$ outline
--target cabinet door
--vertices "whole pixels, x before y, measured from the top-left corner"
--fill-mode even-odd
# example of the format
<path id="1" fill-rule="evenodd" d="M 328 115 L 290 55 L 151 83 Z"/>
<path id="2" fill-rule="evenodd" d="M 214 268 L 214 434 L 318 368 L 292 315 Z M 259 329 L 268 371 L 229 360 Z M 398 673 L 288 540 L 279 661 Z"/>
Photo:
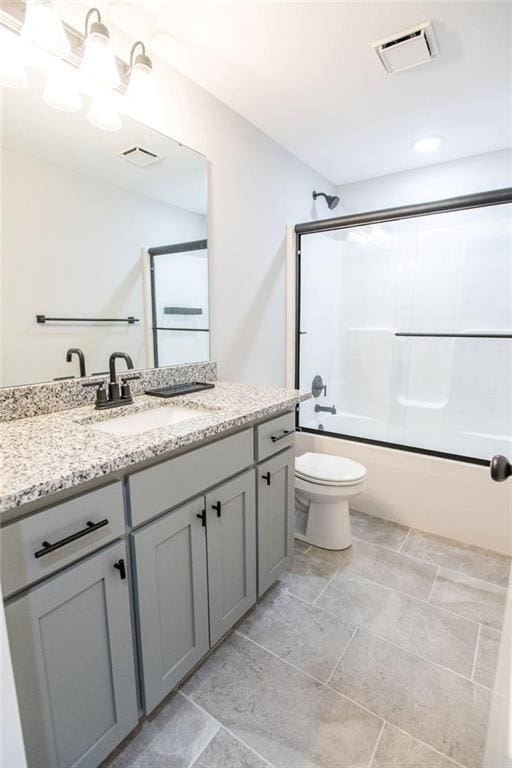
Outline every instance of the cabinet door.
<path id="1" fill-rule="evenodd" d="M 69 569 L 6 605 L 6 617 L 28 763 L 31 768 L 96 768 L 137 724 L 138 712 L 128 582 L 114 566 L 122 558 L 126 567 L 125 545 L 119 543 Z"/>
<path id="2" fill-rule="evenodd" d="M 294 467 L 293 450 L 289 449 L 257 466 L 258 482 L 258 594 L 260 597 L 291 564 L 293 551 L 294 501 Z"/>
<path id="3" fill-rule="evenodd" d="M 208 551 L 208 576 L 210 607 L 210 639 L 212 645 L 218 641 L 245 612 L 256 602 L 256 536 L 255 513 L 255 482 L 254 471 L 252 470 L 239 477 L 222 485 L 206 496 Z"/>
<path id="4" fill-rule="evenodd" d="M 138 609 L 145 706 L 147 714 L 166 696 L 209 649 L 208 606 L 205 529 L 200 518 L 204 505 L 204 499 L 200 498 L 150 524 L 133 535 L 137 578 Z"/>

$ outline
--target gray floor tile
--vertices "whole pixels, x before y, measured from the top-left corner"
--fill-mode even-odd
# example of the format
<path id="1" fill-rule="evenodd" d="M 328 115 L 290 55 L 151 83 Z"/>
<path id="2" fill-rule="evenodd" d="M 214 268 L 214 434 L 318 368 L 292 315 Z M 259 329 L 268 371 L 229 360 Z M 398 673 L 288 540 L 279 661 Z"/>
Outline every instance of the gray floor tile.
<path id="1" fill-rule="evenodd" d="M 349 768 L 366 768 L 380 731 L 381 720 L 298 671 L 237 634 L 228 638 L 184 686 L 185 693 L 221 721 L 229 730 L 278 768 Z"/>
<path id="2" fill-rule="evenodd" d="M 310 547 L 311 546 L 310 544 L 299 539 L 295 539 L 295 550 L 299 552 L 303 552 L 307 551 Z"/>
<path id="3" fill-rule="evenodd" d="M 446 755 L 471 768 L 480 768 L 483 754 L 491 692 L 454 673 L 432 664 L 410 653 L 360 630 L 346 652 L 331 681 L 330 685 Z"/>
<path id="4" fill-rule="evenodd" d="M 399 550 L 410 528 L 385 519 L 369 515 L 353 510 L 351 510 L 351 524 L 353 536 L 359 539 L 378 544 L 394 550 Z"/>
<path id="5" fill-rule="evenodd" d="M 409 735 L 388 724 L 386 724 L 374 758 L 369 768 L 454 768 L 454 764 L 451 760 L 436 752 Z"/>
<path id="6" fill-rule="evenodd" d="M 501 554 L 430 534 L 417 531 L 412 531 L 404 545 L 403 552 L 428 562 L 460 572 L 472 577 L 495 583 L 506 588 L 508 583 L 511 559 Z"/>
<path id="7" fill-rule="evenodd" d="M 130 741 L 112 764 L 112 768 L 187 768 L 190 764 L 203 750 L 220 728 L 220 724 L 197 707 L 180 694 L 176 694 L 158 712 L 156 716 L 146 721 L 134 740 Z"/>
<path id="8" fill-rule="evenodd" d="M 208 745 L 204 751 L 190 768 L 268 768 L 268 763 L 263 760 L 229 733 L 223 727 Z"/>
<path id="9" fill-rule="evenodd" d="M 501 640 L 501 633 L 483 626 L 480 635 L 476 659 L 473 679 L 477 682 L 490 688 L 493 688 L 498 660 L 499 648 Z"/>
<path id="10" fill-rule="evenodd" d="M 272 591 L 251 613 L 239 627 L 240 632 L 284 659 L 320 680 L 326 682 L 334 668 L 340 655 L 347 646 L 353 636 L 355 629 L 339 618 L 304 602 L 281 588 Z"/>
<path id="11" fill-rule="evenodd" d="M 337 570 L 337 566 L 333 563 L 325 560 L 315 554 L 299 552 L 295 552 L 292 568 L 280 577 L 280 581 L 289 591 L 307 601 L 312 602 L 315 600 L 328 583 Z"/>
<path id="12" fill-rule="evenodd" d="M 351 548 L 336 552 L 321 550 L 313 547 L 308 554 L 337 565 L 341 568 L 348 568 L 366 578 L 411 595 L 420 599 L 426 600 L 432 587 L 437 569 L 432 565 L 418 561 L 374 544 L 354 539 Z"/>
<path id="13" fill-rule="evenodd" d="M 471 678 L 475 650 L 478 636 L 478 625 L 448 613 L 416 599 L 369 581 L 347 569 L 339 572 L 321 596 L 317 604 L 349 622 L 362 626 L 374 633 L 409 650 Z"/>
<path id="14" fill-rule="evenodd" d="M 431 603 L 445 608 L 467 618 L 498 630 L 502 627 L 507 593 L 505 589 L 493 584 L 475 579 L 447 569 L 440 569 L 430 599 Z"/>

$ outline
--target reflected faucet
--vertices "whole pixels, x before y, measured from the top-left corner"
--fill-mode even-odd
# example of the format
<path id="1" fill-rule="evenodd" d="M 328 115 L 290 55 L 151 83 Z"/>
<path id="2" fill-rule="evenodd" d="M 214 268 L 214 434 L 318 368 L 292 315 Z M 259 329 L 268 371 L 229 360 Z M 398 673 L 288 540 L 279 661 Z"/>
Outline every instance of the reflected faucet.
<path id="1" fill-rule="evenodd" d="M 82 378 L 86 376 L 86 371 L 85 358 L 84 354 L 82 350 L 78 348 L 69 348 L 66 354 L 66 362 L 71 362 L 73 355 L 77 356 L 79 361 L 79 365 L 80 377 Z"/>

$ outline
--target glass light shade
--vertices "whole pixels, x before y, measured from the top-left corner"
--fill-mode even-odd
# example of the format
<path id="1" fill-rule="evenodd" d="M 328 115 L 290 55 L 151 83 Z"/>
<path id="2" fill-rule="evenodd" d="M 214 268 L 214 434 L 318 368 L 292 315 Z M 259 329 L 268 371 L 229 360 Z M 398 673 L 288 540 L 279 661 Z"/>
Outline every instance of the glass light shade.
<path id="1" fill-rule="evenodd" d="M 8 87 L 21 89 L 28 87 L 28 81 L 25 70 L 25 53 L 23 43 L 19 35 L 2 27 L 0 29 L 0 85 Z"/>
<path id="2" fill-rule="evenodd" d="M 66 58 L 71 53 L 71 45 L 64 29 L 63 24 L 54 6 L 53 0 L 27 0 L 25 20 L 22 30 L 22 38 L 28 42 L 59 58 Z"/>
<path id="3" fill-rule="evenodd" d="M 45 89 L 43 93 L 43 98 L 46 103 L 59 110 L 72 112 L 81 110 L 82 102 L 78 88 L 78 74 L 75 69 L 59 60 L 53 62 L 49 71 Z"/>
<path id="4" fill-rule="evenodd" d="M 121 80 L 109 37 L 99 32 L 91 31 L 88 35 L 85 42 L 85 51 L 80 70 L 81 77 L 86 81 L 98 82 L 110 88 L 115 88 L 120 85 Z"/>
<path id="5" fill-rule="evenodd" d="M 115 131 L 119 130 L 122 125 L 118 110 L 114 93 L 110 92 L 103 92 L 93 98 L 89 112 L 87 116 L 88 121 L 94 126 L 102 130 Z"/>
<path id="6" fill-rule="evenodd" d="M 150 98 L 152 90 L 152 68 L 146 64 L 140 62 L 134 64 L 130 74 L 129 82 L 126 94 L 127 98 L 138 103 L 142 103 Z"/>

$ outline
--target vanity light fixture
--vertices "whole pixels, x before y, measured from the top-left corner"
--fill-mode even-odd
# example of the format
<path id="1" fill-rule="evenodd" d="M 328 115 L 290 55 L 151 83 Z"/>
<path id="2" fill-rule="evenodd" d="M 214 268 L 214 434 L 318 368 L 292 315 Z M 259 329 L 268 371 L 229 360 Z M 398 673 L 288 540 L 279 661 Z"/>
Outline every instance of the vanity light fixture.
<path id="1" fill-rule="evenodd" d="M 20 89 L 28 87 L 29 83 L 25 72 L 24 49 L 23 42 L 18 34 L 4 27 L 0 27 L 0 85 L 12 88 Z"/>
<path id="2" fill-rule="evenodd" d="M 37 47 L 58 58 L 66 58 L 71 52 L 71 45 L 60 17 L 56 10 L 54 0 L 26 0 L 25 18 L 21 33 L 22 40 Z"/>
<path id="3" fill-rule="evenodd" d="M 121 83 L 121 79 L 112 47 L 108 28 L 102 23 L 100 11 L 96 8 L 91 8 L 86 15 L 85 28 L 84 56 L 80 68 L 80 75 L 89 83 L 98 84 L 111 88 L 117 88 Z M 98 19 L 90 24 L 91 18 L 95 13 Z"/>
<path id="4" fill-rule="evenodd" d="M 114 131 L 120 130 L 122 125 L 118 109 L 116 103 L 116 94 L 110 89 L 105 88 L 97 91 L 96 95 L 93 97 L 87 117 L 88 121 L 95 127 L 103 130 Z"/>
<path id="5" fill-rule="evenodd" d="M 130 52 L 130 77 L 126 96 L 139 104 L 147 96 L 153 68 L 151 60 L 146 52 L 145 44 L 140 40 L 134 43 Z M 142 48 L 136 56 L 136 51 L 138 47 Z"/>
<path id="6" fill-rule="evenodd" d="M 442 138 L 439 136 L 427 136 L 429 137 L 424 137 L 417 140 L 412 145 L 415 150 L 421 153 L 427 153 L 436 150 L 440 146 L 442 142 Z"/>

